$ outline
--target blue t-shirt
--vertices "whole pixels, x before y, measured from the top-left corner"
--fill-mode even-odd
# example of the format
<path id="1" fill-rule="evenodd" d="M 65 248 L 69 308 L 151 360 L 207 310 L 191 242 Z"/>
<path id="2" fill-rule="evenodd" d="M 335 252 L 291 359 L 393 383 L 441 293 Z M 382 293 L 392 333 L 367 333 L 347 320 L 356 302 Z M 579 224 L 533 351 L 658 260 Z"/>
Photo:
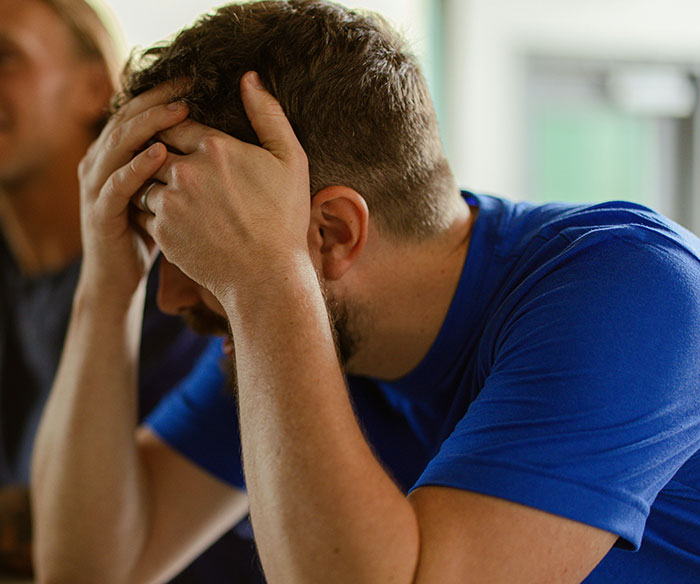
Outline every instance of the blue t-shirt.
<path id="1" fill-rule="evenodd" d="M 684 229 L 642 206 L 620 202 L 591 206 L 515 204 L 502 199 L 465 193 L 466 200 L 479 211 L 461 279 L 442 329 L 428 354 L 414 371 L 394 383 L 351 376 L 348 383 L 360 424 L 380 460 L 405 491 L 425 485 L 442 485 L 493 495 L 569 518 L 618 534 L 621 539 L 585 582 L 698 582 L 700 573 L 700 241 Z M 235 402 L 221 391 L 220 348 L 213 346 L 190 381 L 152 416 L 149 424 L 171 445 L 223 480 L 243 488 Z"/>

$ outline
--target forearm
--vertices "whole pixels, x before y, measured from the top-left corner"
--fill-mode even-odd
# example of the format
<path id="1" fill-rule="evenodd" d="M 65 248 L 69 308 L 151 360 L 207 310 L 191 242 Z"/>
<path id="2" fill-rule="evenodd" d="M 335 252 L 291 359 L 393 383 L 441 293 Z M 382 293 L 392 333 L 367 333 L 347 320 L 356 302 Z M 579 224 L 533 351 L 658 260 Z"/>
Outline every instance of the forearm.
<path id="1" fill-rule="evenodd" d="M 417 520 L 409 503 L 374 458 L 356 422 L 335 353 L 325 306 L 313 272 L 294 282 L 288 280 L 265 296 L 258 285 L 248 301 L 239 298 L 230 314 L 236 346 L 240 392 L 239 396 L 244 464 L 256 541 L 269 582 L 412 582 L 419 552 Z"/>
<path id="2" fill-rule="evenodd" d="M 32 473 L 32 491 L 35 528 L 35 556 L 38 574 L 42 581 L 101 582 L 124 582 L 146 538 L 146 493 L 134 437 L 137 412 L 136 390 L 139 344 L 145 280 L 123 307 L 110 305 L 106 296 L 91 294 L 79 285 L 61 363 L 36 439 Z"/>

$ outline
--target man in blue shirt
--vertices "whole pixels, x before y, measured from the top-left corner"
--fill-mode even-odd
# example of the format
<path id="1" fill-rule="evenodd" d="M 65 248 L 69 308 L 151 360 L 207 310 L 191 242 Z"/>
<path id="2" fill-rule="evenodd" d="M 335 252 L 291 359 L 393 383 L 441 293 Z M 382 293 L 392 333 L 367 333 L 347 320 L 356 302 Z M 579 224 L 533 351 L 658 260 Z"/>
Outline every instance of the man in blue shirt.
<path id="1" fill-rule="evenodd" d="M 42 427 L 34 467 L 39 565 L 46 580 L 159 581 L 249 509 L 266 578 L 272 582 L 692 582 L 700 571 L 699 518 L 700 241 L 653 211 L 628 203 L 581 206 L 519 204 L 457 191 L 440 146 L 435 118 L 422 75 L 395 35 L 381 21 L 321 2 L 261 3 L 225 7 L 148 55 L 144 69 L 132 71 L 124 101 L 81 167 L 87 249 L 62 365 Z M 155 250 L 145 231 L 162 251 L 159 305 L 227 338 L 202 358 L 191 378 L 133 435 L 133 381 L 144 273 Z M 221 352 L 234 363 L 233 395 L 221 395 Z M 97 529 L 106 523 L 120 526 L 108 534 Z M 141 211 L 129 222 L 130 205 Z"/>

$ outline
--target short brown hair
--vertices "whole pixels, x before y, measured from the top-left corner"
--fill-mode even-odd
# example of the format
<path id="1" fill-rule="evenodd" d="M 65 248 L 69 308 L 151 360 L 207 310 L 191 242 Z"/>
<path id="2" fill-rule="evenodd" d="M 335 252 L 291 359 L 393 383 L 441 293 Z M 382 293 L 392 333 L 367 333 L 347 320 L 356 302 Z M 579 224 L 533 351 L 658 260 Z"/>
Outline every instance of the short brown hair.
<path id="1" fill-rule="evenodd" d="M 243 72 L 256 70 L 267 88 L 279 100 L 309 158 L 312 195 L 327 186 L 346 185 L 363 195 L 380 229 L 387 233 L 417 239 L 441 232 L 457 189 L 442 149 L 436 116 L 424 78 L 413 55 L 406 50 L 403 40 L 377 15 L 354 12 L 334 4 L 318 0 L 296 0 L 231 4 L 205 16 L 170 42 L 144 51 L 140 61 L 132 58 L 123 82 L 125 90 L 117 105 L 167 80 L 183 78 L 191 82 L 183 98 L 188 103 L 192 118 L 248 142 L 258 143 L 240 102 L 239 83 Z"/>

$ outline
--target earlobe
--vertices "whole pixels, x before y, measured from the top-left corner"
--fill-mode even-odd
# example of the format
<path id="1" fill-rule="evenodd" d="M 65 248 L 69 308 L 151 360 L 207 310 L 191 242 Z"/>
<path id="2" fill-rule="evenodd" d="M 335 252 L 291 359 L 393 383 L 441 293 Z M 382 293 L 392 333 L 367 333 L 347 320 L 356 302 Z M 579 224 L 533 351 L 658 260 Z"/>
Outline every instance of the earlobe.
<path id="1" fill-rule="evenodd" d="M 343 186 L 332 186 L 323 189 L 314 195 L 311 204 L 311 217 L 309 237 L 309 243 L 312 255 L 316 257 L 324 278 L 330 280 L 338 280 L 350 269 L 363 252 L 367 240 L 369 213 L 365 199 L 354 190 Z"/>

